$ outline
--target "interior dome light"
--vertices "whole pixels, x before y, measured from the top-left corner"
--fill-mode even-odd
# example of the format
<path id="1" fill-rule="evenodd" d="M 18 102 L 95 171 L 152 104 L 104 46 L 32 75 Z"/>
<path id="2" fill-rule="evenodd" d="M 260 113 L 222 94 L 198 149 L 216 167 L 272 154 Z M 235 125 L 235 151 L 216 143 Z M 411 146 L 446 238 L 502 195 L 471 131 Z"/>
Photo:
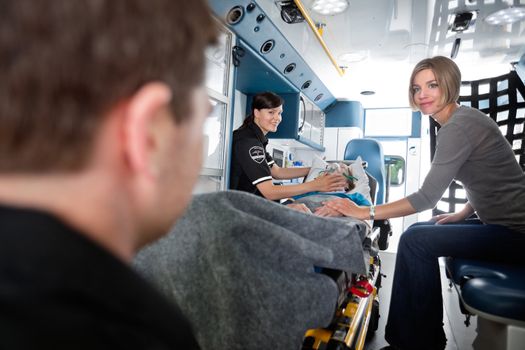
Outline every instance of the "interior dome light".
<path id="1" fill-rule="evenodd" d="M 339 60 L 346 63 L 355 63 L 363 61 L 368 57 L 367 53 L 364 51 L 355 51 L 357 52 L 352 52 L 344 53 L 339 56 Z"/>
<path id="2" fill-rule="evenodd" d="M 341 13 L 345 11 L 349 5 L 348 0 L 314 0 L 312 6 L 312 10 L 320 14 L 325 15 L 333 15 Z"/>
<path id="3" fill-rule="evenodd" d="M 504 25 L 509 24 L 520 21 L 525 20 L 525 7 L 510 7 L 505 9 L 495 12 L 489 15 L 485 18 L 485 22 L 491 25 Z"/>

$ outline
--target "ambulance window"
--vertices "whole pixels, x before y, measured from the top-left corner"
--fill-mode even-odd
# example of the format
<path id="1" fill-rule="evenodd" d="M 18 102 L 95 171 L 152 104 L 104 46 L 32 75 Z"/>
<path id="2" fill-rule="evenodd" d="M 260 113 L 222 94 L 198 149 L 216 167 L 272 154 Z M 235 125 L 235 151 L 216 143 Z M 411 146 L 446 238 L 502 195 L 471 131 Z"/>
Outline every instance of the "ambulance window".
<path id="1" fill-rule="evenodd" d="M 405 108 L 397 108 L 395 109 L 367 109 L 365 113 L 365 136 L 389 137 L 390 136 L 410 136 L 412 133 L 412 113 L 411 109 Z"/>

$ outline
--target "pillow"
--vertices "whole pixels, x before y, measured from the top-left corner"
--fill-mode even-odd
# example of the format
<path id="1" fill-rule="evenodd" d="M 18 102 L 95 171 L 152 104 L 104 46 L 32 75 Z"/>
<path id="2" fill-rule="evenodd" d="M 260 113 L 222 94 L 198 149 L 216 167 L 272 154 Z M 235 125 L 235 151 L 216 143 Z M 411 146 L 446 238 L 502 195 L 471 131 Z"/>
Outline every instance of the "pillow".
<path id="1" fill-rule="evenodd" d="M 369 180 L 367 175 L 362 165 L 363 162 L 360 156 L 348 166 L 353 176 L 357 179 L 354 183 L 355 187 L 350 191 L 345 193 L 350 194 L 359 193 L 365 197 L 370 203 L 373 203 L 371 198 L 370 191 Z M 304 182 L 313 181 L 319 174 L 321 172 L 326 170 L 329 163 L 317 156 L 314 157 L 311 168 Z"/>
<path id="2" fill-rule="evenodd" d="M 348 192 L 350 194 L 355 193 L 359 193 L 363 195 L 370 203 L 373 203 L 371 198 L 370 191 L 369 180 L 367 175 L 362 165 L 363 162 L 361 157 L 359 155 L 356 160 L 351 164 L 349 166 L 353 176 L 358 179 L 354 182 L 355 188 Z"/>
<path id="3" fill-rule="evenodd" d="M 328 163 L 316 155 L 314 155 L 314 158 L 309 172 L 304 182 L 308 182 L 314 180 L 318 176 L 320 172 L 325 170 L 328 164 Z"/>

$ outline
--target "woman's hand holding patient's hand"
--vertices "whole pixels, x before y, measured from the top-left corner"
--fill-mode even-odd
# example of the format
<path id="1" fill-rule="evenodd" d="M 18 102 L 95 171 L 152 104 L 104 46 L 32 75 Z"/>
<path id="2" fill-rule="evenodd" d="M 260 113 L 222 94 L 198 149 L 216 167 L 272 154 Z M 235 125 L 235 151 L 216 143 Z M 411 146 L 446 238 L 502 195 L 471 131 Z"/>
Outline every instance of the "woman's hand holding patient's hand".
<path id="1" fill-rule="evenodd" d="M 361 218 L 363 209 L 350 200 L 345 198 L 336 198 L 338 199 L 331 200 L 323 203 L 327 208 L 335 211 L 345 216 L 353 217 L 357 218 Z"/>
<path id="2" fill-rule="evenodd" d="M 344 215 L 333 209 L 328 208 L 326 205 L 322 205 L 324 206 L 319 207 L 315 210 L 314 214 L 321 217 L 340 217 Z"/>

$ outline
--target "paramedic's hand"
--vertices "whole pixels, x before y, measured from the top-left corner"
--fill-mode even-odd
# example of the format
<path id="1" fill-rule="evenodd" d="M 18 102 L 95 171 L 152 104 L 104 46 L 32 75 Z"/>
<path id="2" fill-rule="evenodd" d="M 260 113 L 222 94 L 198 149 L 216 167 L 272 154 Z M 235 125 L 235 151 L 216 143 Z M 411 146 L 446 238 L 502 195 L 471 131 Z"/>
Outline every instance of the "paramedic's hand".
<path id="1" fill-rule="evenodd" d="M 316 209 L 314 214 L 321 217 L 340 217 L 344 215 L 335 210 L 331 209 L 324 205 L 324 206 L 319 207 Z"/>
<path id="2" fill-rule="evenodd" d="M 293 203 L 285 205 L 287 206 L 287 207 L 301 212 L 308 213 L 312 213 L 308 207 L 305 204 L 301 203 Z"/>
<path id="3" fill-rule="evenodd" d="M 313 182 L 314 182 L 316 190 L 322 192 L 326 192 L 343 191 L 347 185 L 347 181 L 345 177 L 339 174 L 326 174 L 316 178 Z"/>
<path id="4" fill-rule="evenodd" d="M 345 216 L 359 218 L 361 213 L 362 209 L 353 202 L 348 199 L 344 198 L 339 198 L 323 203 L 327 208 L 334 210 L 340 213 Z"/>

